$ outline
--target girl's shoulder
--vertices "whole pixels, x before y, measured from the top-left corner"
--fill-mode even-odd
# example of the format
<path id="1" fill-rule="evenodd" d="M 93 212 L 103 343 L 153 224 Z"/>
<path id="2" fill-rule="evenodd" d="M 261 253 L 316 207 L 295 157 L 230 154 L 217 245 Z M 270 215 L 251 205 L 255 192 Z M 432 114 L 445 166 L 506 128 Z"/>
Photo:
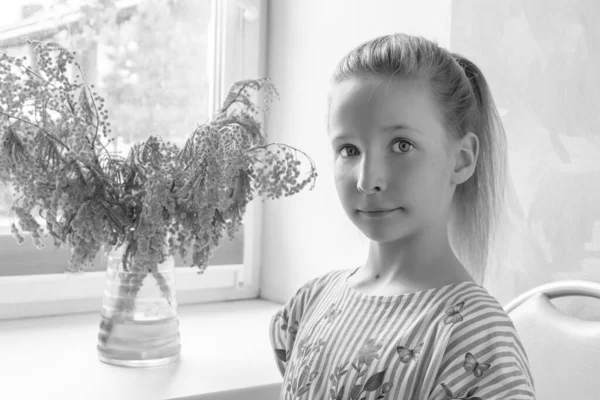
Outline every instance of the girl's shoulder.
<path id="1" fill-rule="evenodd" d="M 483 286 L 472 281 L 468 281 L 458 286 L 453 296 L 449 297 L 447 300 L 456 304 L 461 304 L 468 309 L 474 309 L 481 310 L 485 309 L 490 310 L 504 310 L 499 301 Z"/>
<path id="2" fill-rule="evenodd" d="M 275 319 L 282 317 L 286 320 L 290 318 L 294 320 L 299 321 L 306 313 L 318 299 L 320 294 L 338 283 L 344 270 L 334 270 L 314 277 L 307 281 L 298 288 L 294 295 L 289 298 L 283 307 L 275 314 Z"/>
<path id="3" fill-rule="evenodd" d="M 461 329 L 469 326 L 474 327 L 470 323 L 483 327 L 492 327 L 503 326 L 510 330 L 514 330 L 514 326 L 510 317 L 500 302 L 484 287 L 474 282 L 468 282 L 457 290 L 454 296 L 445 299 L 443 306 L 440 308 L 440 312 L 446 322 L 461 322 Z"/>
<path id="4" fill-rule="evenodd" d="M 297 291 L 295 297 L 308 292 L 314 294 L 332 285 L 337 285 L 345 272 L 346 274 L 348 270 L 342 269 L 337 269 L 322 274 L 312 278 L 304 283 Z"/>

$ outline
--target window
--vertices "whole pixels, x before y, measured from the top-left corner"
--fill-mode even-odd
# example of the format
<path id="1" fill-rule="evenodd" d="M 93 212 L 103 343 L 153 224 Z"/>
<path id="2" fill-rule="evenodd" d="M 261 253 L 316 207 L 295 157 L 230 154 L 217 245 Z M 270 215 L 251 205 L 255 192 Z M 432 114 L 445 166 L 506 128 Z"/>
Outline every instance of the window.
<path id="1" fill-rule="evenodd" d="M 262 0 L 133 0 L 109 2 L 102 1 L 50 0 L 36 2 L 14 1 L 0 16 L 0 51 L 15 56 L 26 56 L 28 64 L 33 65 L 34 50 L 26 43 L 27 39 L 52 40 L 76 52 L 86 79 L 105 100 L 115 141 L 110 151 L 126 154 L 132 144 L 158 133 L 163 139 L 182 145 L 198 123 L 204 123 L 221 104 L 231 85 L 238 80 L 264 76 L 264 48 L 266 3 Z M 64 274 L 70 252 L 68 248 L 55 249 L 49 236 L 44 249 L 36 249 L 29 237 L 19 246 L 10 233 L 10 224 L 15 220 L 8 215 L 13 198 L 10 187 L 0 186 L 0 319 L 96 310 L 100 307 L 105 278 L 102 257 L 98 255 L 93 269 L 78 275 Z M 256 198 L 247 208 L 243 225 L 232 242 L 225 236 L 205 273 L 200 275 L 176 256 L 178 303 L 184 303 L 252 298 L 257 296 L 258 260 L 261 200 Z"/>

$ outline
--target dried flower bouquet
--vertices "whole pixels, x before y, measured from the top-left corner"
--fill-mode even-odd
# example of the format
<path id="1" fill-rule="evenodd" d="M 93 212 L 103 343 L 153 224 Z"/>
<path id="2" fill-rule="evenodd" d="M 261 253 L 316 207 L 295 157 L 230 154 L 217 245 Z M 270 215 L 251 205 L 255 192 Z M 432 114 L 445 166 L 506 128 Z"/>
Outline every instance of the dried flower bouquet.
<path id="1" fill-rule="evenodd" d="M 111 154 L 106 148 L 112 142 L 109 118 L 102 98 L 87 83 L 73 52 L 68 51 L 55 43 L 28 41 L 34 44 L 38 57 L 36 69 L 26 66 L 23 59 L 0 53 L 0 181 L 11 185 L 18 197 L 11 209 L 19 223 L 12 225 L 12 233 L 21 244 L 24 232 L 29 233 L 37 247 L 43 247 L 42 238 L 50 233 L 56 247 L 69 245 L 71 254 L 66 272 L 81 272 L 90 267 L 98 252 L 123 246 L 122 262 L 125 271 L 152 273 L 168 300 L 171 294 L 155 267 L 165 259 L 178 253 L 182 259 L 192 247 L 192 264 L 203 273 L 225 230 L 231 240 L 240 226 L 245 208 L 256 193 L 271 199 L 296 194 L 317 179 L 314 163 L 304 152 L 280 143 L 267 143 L 257 117 L 259 111 L 267 111 L 277 91 L 268 78 L 241 81 L 234 84 L 218 113 L 209 121 L 196 127 L 182 148 L 154 136 L 133 145 L 126 157 Z M 310 170 L 305 178 L 300 180 L 298 153 L 302 153 L 310 162 Z M 250 97 L 262 89 L 264 93 L 264 107 L 257 107 Z M 69 65 L 80 73 L 73 83 L 68 77 L 67 70 Z M 45 228 L 39 224 L 34 214 L 45 219 Z M 131 310 L 132 305 L 123 303 L 120 311 Z M 131 283 L 138 289 L 143 279 Z"/>

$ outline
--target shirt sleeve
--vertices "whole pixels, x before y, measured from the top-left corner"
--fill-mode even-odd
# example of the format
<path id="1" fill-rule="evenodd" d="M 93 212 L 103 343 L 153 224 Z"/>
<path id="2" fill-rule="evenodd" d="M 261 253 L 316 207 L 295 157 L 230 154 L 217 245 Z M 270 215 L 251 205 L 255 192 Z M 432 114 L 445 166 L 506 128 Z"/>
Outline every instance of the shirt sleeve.
<path id="1" fill-rule="evenodd" d="M 269 330 L 271 345 L 274 353 L 276 364 L 283 377 L 288 360 L 289 361 L 296 339 L 296 335 L 299 329 L 302 319 L 310 302 L 313 287 L 318 278 L 314 278 L 298 289 L 295 295 L 291 297 L 283 307 L 271 318 Z"/>
<path id="2" fill-rule="evenodd" d="M 511 319 L 499 305 L 480 306 L 466 310 L 464 314 L 458 313 L 446 318 L 445 323 L 451 326 L 451 330 L 437 375 L 433 385 L 429 400 L 463 399 L 472 400 L 535 400 L 534 384 L 526 354 Z"/>

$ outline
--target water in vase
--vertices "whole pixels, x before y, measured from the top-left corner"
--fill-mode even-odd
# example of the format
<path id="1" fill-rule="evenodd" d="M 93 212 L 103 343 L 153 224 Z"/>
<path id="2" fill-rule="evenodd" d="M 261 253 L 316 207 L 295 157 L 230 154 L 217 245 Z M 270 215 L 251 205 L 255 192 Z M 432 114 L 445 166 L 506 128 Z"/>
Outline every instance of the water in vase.
<path id="1" fill-rule="evenodd" d="M 163 365 L 175 361 L 180 355 L 180 339 L 175 292 L 173 259 L 169 258 L 164 263 L 144 271 L 123 271 L 120 252 L 111 252 L 108 256 L 106 288 L 104 292 L 97 349 L 101 361 L 111 364 L 134 367 L 143 367 Z"/>

